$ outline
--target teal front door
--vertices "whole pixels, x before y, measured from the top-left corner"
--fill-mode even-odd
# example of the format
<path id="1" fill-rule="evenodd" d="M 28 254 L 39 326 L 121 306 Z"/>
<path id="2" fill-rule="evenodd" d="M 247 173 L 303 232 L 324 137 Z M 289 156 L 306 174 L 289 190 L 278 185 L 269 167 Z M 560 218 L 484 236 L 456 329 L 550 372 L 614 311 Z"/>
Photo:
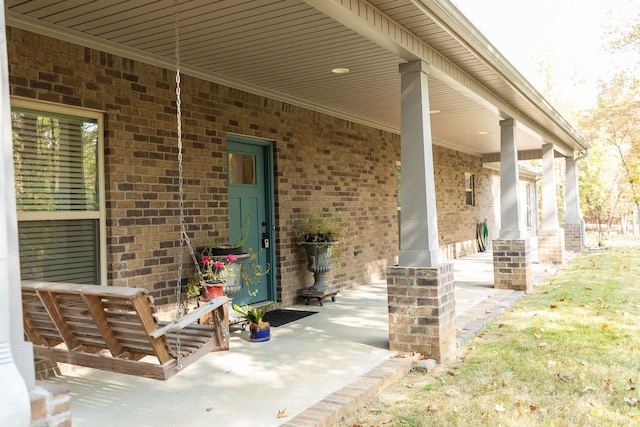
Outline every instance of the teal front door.
<path id="1" fill-rule="evenodd" d="M 231 135 L 227 139 L 229 218 L 230 241 L 233 242 L 247 235 L 243 245 L 245 252 L 251 251 L 257 255 L 257 262 L 265 274 L 258 278 L 251 287 L 243 283 L 242 290 L 233 296 L 233 302 L 240 305 L 270 300 L 275 300 L 275 287 L 273 223 L 273 181 L 271 144 L 266 141 Z M 248 259 L 243 265 L 243 270 L 252 275 L 251 263 Z"/>

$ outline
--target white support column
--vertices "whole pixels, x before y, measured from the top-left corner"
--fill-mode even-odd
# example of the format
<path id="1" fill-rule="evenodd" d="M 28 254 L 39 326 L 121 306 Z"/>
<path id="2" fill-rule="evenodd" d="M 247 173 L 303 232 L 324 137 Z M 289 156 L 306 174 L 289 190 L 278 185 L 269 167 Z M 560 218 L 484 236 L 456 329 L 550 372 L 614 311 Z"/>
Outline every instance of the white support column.
<path id="1" fill-rule="evenodd" d="M 582 248 L 582 221 L 580 215 L 580 206 L 579 195 L 578 176 L 577 161 L 572 157 L 565 157 L 566 169 L 565 202 L 565 222 L 564 227 L 565 245 L 565 249 L 574 252 L 581 252 Z"/>
<path id="2" fill-rule="evenodd" d="M 526 231 L 526 225 L 521 214 L 524 209 L 522 204 L 519 180 L 518 157 L 516 138 L 516 121 L 512 119 L 500 120 L 501 134 L 501 158 L 500 163 L 501 177 L 500 192 L 501 225 L 499 239 L 493 240 L 494 288 L 511 289 L 531 292 L 532 286 L 531 247 Z"/>
<path id="3" fill-rule="evenodd" d="M 565 200 L 565 224 L 578 224 L 580 220 L 579 210 L 578 183 L 577 165 L 573 157 L 565 157 L 566 169 Z"/>
<path id="4" fill-rule="evenodd" d="M 519 188 L 519 180 L 518 157 L 515 134 L 516 130 L 516 122 L 512 119 L 508 119 L 500 121 L 501 131 L 501 161 L 500 165 L 501 175 L 501 192 L 500 196 L 501 218 L 500 239 L 516 240 L 525 238 L 524 227 L 521 214 L 522 206 Z"/>
<path id="5" fill-rule="evenodd" d="M 409 266 L 434 267 L 440 265 L 440 251 L 438 239 L 435 187 L 430 119 L 429 112 L 428 65 L 423 60 L 400 64 L 399 70 L 401 75 L 401 164 L 403 175 L 401 186 L 401 215 L 399 265 Z"/>
<path id="6" fill-rule="evenodd" d="M 0 425 L 25 426 L 30 425 L 30 400 L 27 385 L 31 388 L 35 387 L 34 363 L 31 343 L 24 342 L 17 230 L 17 221 L 14 186 L 11 129 L 8 62 L 5 15 L 3 6 L 0 10 L 0 174 L 0 377 L 2 381 L 0 388 Z"/>
<path id="7" fill-rule="evenodd" d="M 554 148 L 553 144 L 546 144 L 542 146 L 543 156 L 543 187 L 542 202 L 543 214 L 542 229 L 558 229 L 559 227 L 557 203 L 556 184 L 554 165 Z"/>
<path id="8" fill-rule="evenodd" d="M 558 217 L 555 171 L 554 167 L 555 153 L 553 144 L 546 144 L 542 146 L 543 167 L 542 222 L 542 226 L 538 233 L 538 259 L 541 264 L 564 264 L 565 239 L 564 229 L 560 228 Z"/>

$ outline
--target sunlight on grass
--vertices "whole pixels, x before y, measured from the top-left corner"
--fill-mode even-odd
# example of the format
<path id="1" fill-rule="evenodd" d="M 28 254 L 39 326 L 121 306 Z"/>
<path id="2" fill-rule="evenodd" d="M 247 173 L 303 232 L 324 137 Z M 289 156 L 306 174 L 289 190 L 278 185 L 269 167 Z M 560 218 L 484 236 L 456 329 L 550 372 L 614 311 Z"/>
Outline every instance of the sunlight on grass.
<path id="1" fill-rule="evenodd" d="M 574 260 L 551 279 L 537 286 L 534 293 L 521 298 L 518 303 L 486 327 L 485 331 L 460 351 L 458 361 L 437 367 L 429 373 L 415 371 L 363 407 L 358 416 L 345 422 L 344 426 L 599 426 L 640 425 L 640 392 L 637 387 L 640 377 L 640 248 L 626 247 L 599 253 L 585 255 Z"/>

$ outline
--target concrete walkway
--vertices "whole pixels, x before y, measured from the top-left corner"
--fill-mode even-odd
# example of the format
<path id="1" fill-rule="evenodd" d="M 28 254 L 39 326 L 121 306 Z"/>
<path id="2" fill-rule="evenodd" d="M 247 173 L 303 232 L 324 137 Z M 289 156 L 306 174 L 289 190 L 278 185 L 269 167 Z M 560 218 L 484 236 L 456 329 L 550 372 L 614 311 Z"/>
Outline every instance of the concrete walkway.
<path id="1" fill-rule="evenodd" d="M 385 281 L 372 283 L 339 293 L 335 302 L 328 301 L 321 307 L 311 302 L 309 306 L 301 305 L 288 308 L 315 311 L 319 313 L 280 327 L 272 328 L 272 340 L 262 343 L 250 343 L 244 339 L 247 332 L 239 330 L 231 332 L 230 352 L 211 353 L 165 382 L 83 368 L 50 381 L 71 388 L 71 409 L 74 427 L 91 426 L 173 426 L 178 425 L 201 426 L 294 426 L 333 425 L 353 408 L 406 374 L 412 365 L 411 360 L 388 350 L 388 319 Z M 494 289 L 491 253 L 484 253 L 455 261 L 456 317 L 459 345 L 480 331 L 486 323 L 515 301 L 522 293 Z M 536 271 L 547 270 L 535 264 Z"/>

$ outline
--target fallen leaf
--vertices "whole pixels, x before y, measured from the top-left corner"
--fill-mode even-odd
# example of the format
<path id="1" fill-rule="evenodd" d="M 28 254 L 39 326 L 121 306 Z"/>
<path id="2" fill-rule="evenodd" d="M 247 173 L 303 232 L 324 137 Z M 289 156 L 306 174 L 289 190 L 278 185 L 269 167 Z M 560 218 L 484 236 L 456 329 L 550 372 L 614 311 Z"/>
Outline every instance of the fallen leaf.
<path id="1" fill-rule="evenodd" d="M 612 380 L 608 379 L 603 379 L 602 382 L 603 387 L 613 392 L 614 393 L 616 393 L 616 389 L 613 385 L 613 384 Z"/>
<path id="2" fill-rule="evenodd" d="M 567 376 L 561 376 L 560 374 L 556 374 L 556 378 L 564 382 L 567 382 L 571 379 Z"/>
<path id="3" fill-rule="evenodd" d="M 609 327 L 609 325 L 605 323 L 602 325 L 603 330 L 604 329 L 605 329 Z"/>
<path id="4" fill-rule="evenodd" d="M 590 386 L 586 386 L 582 391 L 583 393 L 589 391 L 594 391 L 595 389 L 594 387 Z"/>
<path id="5" fill-rule="evenodd" d="M 504 407 L 500 405 L 496 405 L 494 409 L 495 409 L 496 412 L 504 412 L 505 410 L 505 408 Z"/>
<path id="6" fill-rule="evenodd" d="M 534 333 L 534 337 L 537 339 L 540 339 L 541 337 L 541 335 L 539 334 Z"/>
<path id="7" fill-rule="evenodd" d="M 286 414 L 286 410 L 288 409 L 284 408 L 286 409 L 278 410 L 277 418 L 284 418 L 289 416 Z"/>
<path id="8" fill-rule="evenodd" d="M 532 412 L 537 410 L 538 408 L 537 406 L 533 405 L 529 405 L 529 410 L 532 411 Z"/>
<path id="9" fill-rule="evenodd" d="M 427 406 L 427 410 L 433 412 L 437 411 L 439 409 L 437 404 L 431 404 Z"/>
<path id="10" fill-rule="evenodd" d="M 625 397 L 624 400 L 628 403 L 635 406 L 636 405 L 638 404 L 638 399 L 634 397 L 630 397 L 630 398 Z"/>
<path id="11" fill-rule="evenodd" d="M 557 307 L 557 305 L 553 304 L 551 305 L 550 306 L 551 309 L 556 309 Z"/>
<path id="12" fill-rule="evenodd" d="M 207 407 L 206 410 L 208 412 L 212 411 L 214 408 L 212 407 Z"/>
<path id="13" fill-rule="evenodd" d="M 543 341 L 539 343 L 538 344 L 539 347 L 543 347 L 547 345 L 547 343 Z"/>

